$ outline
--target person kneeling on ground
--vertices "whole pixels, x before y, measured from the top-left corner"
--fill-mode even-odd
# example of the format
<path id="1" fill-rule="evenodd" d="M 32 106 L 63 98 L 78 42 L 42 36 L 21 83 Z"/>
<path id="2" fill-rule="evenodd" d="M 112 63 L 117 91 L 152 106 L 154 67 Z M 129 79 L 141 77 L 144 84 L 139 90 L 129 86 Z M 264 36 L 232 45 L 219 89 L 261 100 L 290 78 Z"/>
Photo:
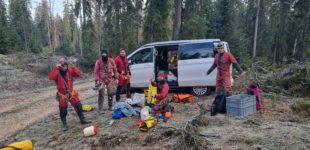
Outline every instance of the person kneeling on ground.
<path id="1" fill-rule="evenodd" d="M 58 92 L 57 93 L 56 99 L 57 99 L 59 103 L 60 117 L 63 124 L 62 131 L 67 131 L 68 130 L 68 126 L 66 120 L 68 102 L 70 102 L 74 109 L 77 113 L 79 117 L 81 124 L 87 124 L 91 123 L 90 121 L 86 121 L 83 112 L 82 105 L 78 96 L 78 95 L 77 91 L 73 90 L 73 82 L 72 78 L 75 77 L 79 77 L 81 74 L 80 70 L 75 67 L 71 62 L 70 64 L 64 59 L 66 58 L 60 58 L 57 65 L 52 71 L 49 76 L 49 80 L 54 80 L 56 84 Z"/>
<path id="2" fill-rule="evenodd" d="M 165 118 L 165 114 L 167 111 L 171 111 L 168 109 L 170 109 L 168 104 L 168 100 L 169 86 L 165 78 L 165 74 L 164 72 L 160 72 L 158 75 L 157 79 L 157 94 L 154 96 L 157 100 L 153 108 L 156 114 L 162 114 L 165 123 L 168 120 Z M 152 82 L 153 85 L 156 84 L 156 82 Z"/>

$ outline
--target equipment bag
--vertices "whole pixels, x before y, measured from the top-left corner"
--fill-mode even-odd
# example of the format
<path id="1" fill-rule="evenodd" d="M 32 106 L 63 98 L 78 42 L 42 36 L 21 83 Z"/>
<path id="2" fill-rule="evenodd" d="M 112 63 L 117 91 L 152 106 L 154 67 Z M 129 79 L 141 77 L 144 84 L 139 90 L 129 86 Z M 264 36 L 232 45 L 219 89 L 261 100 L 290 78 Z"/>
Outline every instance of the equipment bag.
<path id="1" fill-rule="evenodd" d="M 157 87 L 152 85 L 153 84 L 149 84 L 148 87 L 147 100 L 147 104 L 155 104 L 157 100 L 155 100 L 157 99 L 153 97 L 157 94 Z"/>
<path id="2" fill-rule="evenodd" d="M 25 141 L 16 142 L 2 148 L 0 148 L 0 150 L 32 150 L 33 148 L 33 143 L 29 140 L 23 140 Z"/>
<path id="3" fill-rule="evenodd" d="M 219 93 L 218 95 L 216 95 L 211 108 L 211 116 L 213 116 L 217 114 L 218 113 L 220 113 L 225 114 L 226 112 L 226 97 L 230 96 L 231 95 L 227 92 L 225 93 L 223 92 Z"/>
<path id="4" fill-rule="evenodd" d="M 84 112 L 88 112 L 93 110 L 93 107 L 90 105 L 86 105 L 86 104 L 82 106 L 82 108 Z"/>
<path id="5" fill-rule="evenodd" d="M 172 101 L 176 103 L 185 102 L 187 102 L 192 103 L 193 101 L 193 95 L 191 94 L 173 94 Z"/>
<path id="6" fill-rule="evenodd" d="M 250 84 L 248 87 L 247 92 L 247 94 L 252 95 L 254 95 L 256 98 L 256 109 L 259 110 L 262 108 L 262 100 L 260 92 L 260 90 L 259 86 L 254 84 Z"/>

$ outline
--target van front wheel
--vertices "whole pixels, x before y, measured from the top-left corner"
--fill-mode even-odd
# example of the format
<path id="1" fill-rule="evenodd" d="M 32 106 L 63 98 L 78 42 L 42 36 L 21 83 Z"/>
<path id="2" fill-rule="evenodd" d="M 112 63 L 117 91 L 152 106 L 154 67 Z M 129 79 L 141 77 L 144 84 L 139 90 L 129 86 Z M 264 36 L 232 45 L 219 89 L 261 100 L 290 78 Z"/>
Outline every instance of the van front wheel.
<path id="1" fill-rule="evenodd" d="M 200 97 L 207 95 L 209 95 L 211 92 L 211 88 L 209 87 L 192 87 L 192 91 L 193 95 Z"/>

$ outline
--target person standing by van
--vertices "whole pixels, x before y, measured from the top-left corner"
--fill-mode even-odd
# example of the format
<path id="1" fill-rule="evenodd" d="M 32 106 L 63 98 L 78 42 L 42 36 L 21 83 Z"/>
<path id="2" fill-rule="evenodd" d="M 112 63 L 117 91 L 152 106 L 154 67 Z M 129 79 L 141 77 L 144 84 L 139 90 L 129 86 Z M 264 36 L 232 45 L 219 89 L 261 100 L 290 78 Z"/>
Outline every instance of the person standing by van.
<path id="1" fill-rule="evenodd" d="M 103 88 L 99 89 L 98 102 L 98 113 L 101 113 L 103 109 L 103 105 L 105 92 L 105 89 L 107 89 L 108 101 L 108 109 L 111 110 L 112 110 L 113 98 L 114 93 L 115 95 L 115 90 L 117 90 L 113 88 L 114 84 L 118 84 L 118 82 L 119 74 L 118 74 L 114 60 L 108 56 L 108 54 L 106 50 L 102 50 L 100 56 L 96 62 L 94 70 L 95 82 L 96 85 L 101 84 Z M 114 73 L 115 81 L 115 83 L 112 77 Z"/>
<path id="2" fill-rule="evenodd" d="M 239 73 L 242 74 L 243 72 L 235 57 L 229 52 L 225 52 L 224 47 L 222 43 L 219 43 L 217 46 L 217 52 L 218 52 L 215 56 L 213 65 L 209 69 L 207 72 L 207 76 L 208 75 L 216 68 L 217 68 L 216 85 L 216 90 L 217 92 L 222 91 L 231 91 L 230 71 L 230 65 L 233 64 L 233 67 L 236 68 Z"/>
<path id="3" fill-rule="evenodd" d="M 59 103 L 60 117 L 63 124 L 62 130 L 67 132 L 68 128 L 68 127 L 66 119 L 67 113 L 68 102 L 70 102 L 74 109 L 77 113 L 80 120 L 81 124 L 87 124 L 91 123 L 90 121 L 86 121 L 83 112 L 82 105 L 79 98 L 78 93 L 74 90 L 73 89 L 73 77 L 79 77 L 81 74 L 80 70 L 75 67 L 72 63 L 68 63 L 63 57 L 58 60 L 57 67 L 56 65 L 52 71 L 49 76 L 49 80 L 51 80 L 55 81 L 57 88 L 57 93 L 56 98 Z"/>
<path id="4" fill-rule="evenodd" d="M 120 99 L 120 95 L 124 90 L 126 94 L 127 99 L 128 98 L 130 98 L 130 90 L 129 92 L 130 86 L 130 73 L 129 68 L 128 59 L 126 55 L 126 52 L 124 48 L 121 48 L 120 51 L 119 55 L 114 59 L 115 61 L 116 66 L 117 70 L 120 75 L 119 78 L 120 76 L 119 82 L 117 87 L 116 96 L 116 101 L 119 101 Z"/>

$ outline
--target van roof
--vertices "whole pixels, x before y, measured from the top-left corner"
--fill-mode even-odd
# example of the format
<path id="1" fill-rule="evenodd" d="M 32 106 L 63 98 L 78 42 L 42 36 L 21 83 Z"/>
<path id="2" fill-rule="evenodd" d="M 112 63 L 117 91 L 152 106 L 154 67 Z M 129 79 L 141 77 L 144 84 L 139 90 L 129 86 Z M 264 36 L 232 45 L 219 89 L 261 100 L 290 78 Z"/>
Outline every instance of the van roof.
<path id="1" fill-rule="evenodd" d="M 154 46 L 169 45 L 174 45 L 187 43 L 191 43 L 206 42 L 216 42 L 214 41 L 218 42 L 216 41 L 220 42 L 222 40 L 218 39 L 197 39 L 193 40 L 182 40 L 172 41 L 156 42 L 143 45 L 142 47 L 150 46 Z"/>

